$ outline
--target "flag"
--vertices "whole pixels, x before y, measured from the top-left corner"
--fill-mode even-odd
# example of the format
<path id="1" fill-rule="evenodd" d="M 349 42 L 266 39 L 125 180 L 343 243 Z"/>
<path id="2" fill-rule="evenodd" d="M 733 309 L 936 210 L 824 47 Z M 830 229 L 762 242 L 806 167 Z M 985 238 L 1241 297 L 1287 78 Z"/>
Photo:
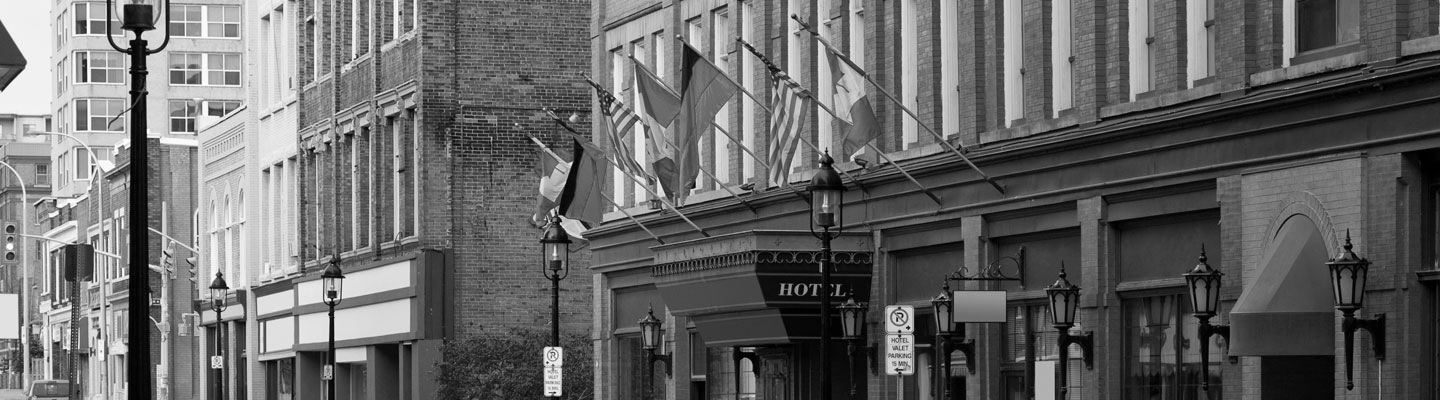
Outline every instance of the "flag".
<path id="1" fill-rule="evenodd" d="M 541 151 L 539 155 L 536 171 L 540 180 L 538 202 L 536 211 L 532 218 L 532 225 L 543 226 L 548 223 L 549 218 L 559 204 L 560 196 L 568 177 L 570 164 L 553 156 L 542 144 Z"/>
<path id="2" fill-rule="evenodd" d="M 602 197 L 602 193 L 605 164 L 598 157 L 604 157 L 602 150 L 572 138 L 574 148 L 571 167 L 565 181 L 558 208 L 558 214 L 567 218 L 580 221 L 587 229 L 599 225 L 602 221 L 605 201 Z"/>
<path id="3" fill-rule="evenodd" d="M 675 154 L 665 142 L 673 142 L 670 136 L 676 128 L 676 122 L 680 109 L 680 96 L 671 91 L 654 75 L 640 63 L 632 58 L 634 64 L 636 89 L 640 99 L 636 109 L 644 122 L 647 158 L 650 164 L 652 175 L 658 178 L 667 196 L 673 197 L 678 193 L 676 161 Z"/>
<path id="4" fill-rule="evenodd" d="M 595 83 L 591 82 L 597 92 L 602 112 L 607 116 L 608 129 L 608 138 L 612 145 L 612 152 L 623 172 L 634 175 L 645 176 L 645 168 L 635 161 L 632 139 L 630 140 L 630 130 L 639 121 L 639 117 L 621 101 Z"/>
<path id="5" fill-rule="evenodd" d="M 842 160 L 851 156 L 862 149 L 865 145 L 879 136 L 878 123 L 866 92 L 864 77 L 849 64 L 840 59 L 841 55 L 827 47 L 827 58 L 832 70 L 837 72 L 833 74 L 834 93 L 831 101 L 844 139 L 842 145 Z"/>
<path id="6" fill-rule="evenodd" d="M 699 171 L 699 143 L 701 136 L 709 127 L 716 114 L 738 91 L 738 86 L 721 72 L 716 66 L 687 44 L 683 44 L 680 86 L 682 90 L 682 95 L 679 119 L 681 123 L 674 136 L 676 146 L 681 149 L 676 160 L 679 171 L 679 185 L 683 193 L 693 186 Z"/>
<path id="7" fill-rule="evenodd" d="M 802 128 L 808 112 L 813 106 L 809 103 L 814 100 L 799 85 L 788 79 L 773 79 L 775 86 L 770 125 L 770 143 L 766 161 L 770 166 L 768 183 L 772 186 L 786 185 L 794 154 L 797 149 Z"/>

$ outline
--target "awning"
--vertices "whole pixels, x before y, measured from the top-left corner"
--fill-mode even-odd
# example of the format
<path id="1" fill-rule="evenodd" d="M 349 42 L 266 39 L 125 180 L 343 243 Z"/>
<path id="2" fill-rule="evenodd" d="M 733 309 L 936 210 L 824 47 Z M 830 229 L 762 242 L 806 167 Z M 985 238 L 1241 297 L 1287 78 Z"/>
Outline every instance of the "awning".
<path id="1" fill-rule="evenodd" d="M 1231 344 L 1229 356 L 1246 356 L 1334 355 L 1335 312 L 1327 270 L 1328 246 L 1315 223 L 1305 215 L 1295 215 L 1285 221 L 1260 258 L 1258 276 L 1247 286 L 1230 314 Z"/>
<path id="2" fill-rule="evenodd" d="M 26 65 L 26 61 L 23 55 L 4 26 L 0 21 L 0 90 L 4 90 L 24 69 Z"/>
<path id="3" fill-rule="evenodd" d="M 670 314 L 691 318 L 708 346 L 740 346 L 793 343 L 820 339 L 820 294 L 822 286 L 817 266 L 819 255 L 814 246 L 816 239 L 804 231 L 769 231 L 757 230 L 664 245 L 656 247 L 656 263 L 652 271 L 655 284 Z M 868 233 L 845 234 L 835 241 L 832 257 L 835 268 L 831 275 L 831 296 L 834 306 L 852 297 L 858 302 L 869 302 L 872 252 Z M 833 321 L 834 335 L 839 335 L 838 315 Z"/>

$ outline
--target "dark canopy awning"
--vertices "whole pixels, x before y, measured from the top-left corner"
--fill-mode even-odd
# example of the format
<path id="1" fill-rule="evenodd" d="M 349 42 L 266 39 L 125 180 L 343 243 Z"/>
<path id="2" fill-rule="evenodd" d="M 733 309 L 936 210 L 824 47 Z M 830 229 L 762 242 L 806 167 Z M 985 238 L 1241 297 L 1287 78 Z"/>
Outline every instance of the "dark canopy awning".
<path id="1" fill-rule="evenodd" d="M 1335 355 L 1334 341 L 1335 314 L 1330 284 L 1325 263 L 1328 259 L 1328 247 L 1317 225 L 1308 217 L 1297 214 L 1286 220 L 1268 245 L 1258 262 L 1258 276 L 1247 286 L 1230 315 L 1232 333 L 1229 354 L 1235 356 Z"/>

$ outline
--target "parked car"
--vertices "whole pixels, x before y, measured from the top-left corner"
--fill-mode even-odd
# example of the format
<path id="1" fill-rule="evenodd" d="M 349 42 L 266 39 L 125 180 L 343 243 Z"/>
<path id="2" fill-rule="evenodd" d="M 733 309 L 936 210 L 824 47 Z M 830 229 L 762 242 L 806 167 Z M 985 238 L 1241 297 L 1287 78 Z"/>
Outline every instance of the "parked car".
<path id="1" fill-rule="evenodd" d="M 71 390 L 69 381 L 59 380 L 37 380 L 32 382 L 31 386 L 27 392 L 26 400 L 68 399 L 68 392 Z"/>

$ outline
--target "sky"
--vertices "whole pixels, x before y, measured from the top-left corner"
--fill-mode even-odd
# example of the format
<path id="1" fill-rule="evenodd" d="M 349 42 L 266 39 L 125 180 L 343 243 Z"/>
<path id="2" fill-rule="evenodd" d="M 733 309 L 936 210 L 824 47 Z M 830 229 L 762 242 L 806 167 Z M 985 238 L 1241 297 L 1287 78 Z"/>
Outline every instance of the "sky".
<path id="1" fill-rule="evenodd" d="M 48 0 L 0 0 L 0 19 L 26 58 L 27 64 L 25 69 L 4 91 L 0 91 L 0 114 L 10 113 L 23 114 L 49 114 L 53 89 L 50 60 L 50 53 L 52 33 L 50 25 L 50 9 L 54 1 Z"/>

